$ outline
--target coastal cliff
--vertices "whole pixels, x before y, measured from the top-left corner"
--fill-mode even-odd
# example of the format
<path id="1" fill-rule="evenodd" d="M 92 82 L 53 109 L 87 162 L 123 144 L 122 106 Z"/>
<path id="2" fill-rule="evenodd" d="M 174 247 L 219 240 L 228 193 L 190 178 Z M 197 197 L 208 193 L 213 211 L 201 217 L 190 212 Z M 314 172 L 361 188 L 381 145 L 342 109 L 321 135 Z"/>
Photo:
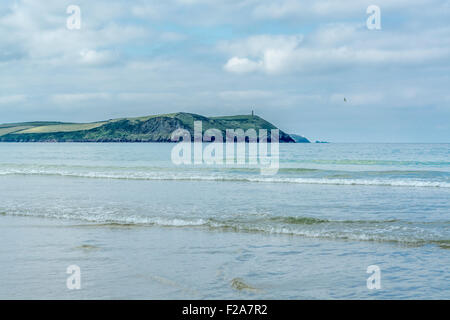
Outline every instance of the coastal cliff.
<path id="1" fill-rule="evenodd" d="M 5 124 L 0 125 L 0 142 L 171 142 L 171 134 L 177 129 L 184 129 L 189 131 L 193 138 L 194 128 L 194 121 L 201 121 L 203 132 L 211 128 L 220 130 L 225 138 L 225 129 L 255 129 L 258 133 L 259 129 L 267 129 L 269 137 L 271 129 L 277 129 L 276 126 L 256 115 L 246 115 L 215 117 L 207 117 L 195 114 L 180 112 L 176 113 L 134 118 L 123 118 L 91 123 L 36 122 Z M 283 143 L 296 143 L 291 136 L 280 130 L 279 135 L 279 141 Z"/>

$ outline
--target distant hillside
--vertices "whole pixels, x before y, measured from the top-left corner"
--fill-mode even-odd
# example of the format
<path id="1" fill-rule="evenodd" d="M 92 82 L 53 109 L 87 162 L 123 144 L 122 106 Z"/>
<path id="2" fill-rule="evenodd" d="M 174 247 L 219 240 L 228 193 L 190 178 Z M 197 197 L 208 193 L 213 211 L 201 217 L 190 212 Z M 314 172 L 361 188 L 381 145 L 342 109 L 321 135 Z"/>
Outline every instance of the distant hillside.
<path id="1" fill-rule="evenodd" d="M 179 128 L 188 130 L 193 138 L 194 126 L 194 121 L 202 121 L 203 131 L 212 128 L 220 130 L 225 138 L 225 129 L 241 129 L 246 130 L 252 128 L 257 130 L 266 128 L 270 137 L 270 129 L 277 129 L 274 125 L 257 116 L 247 115 L 216 117 L 205 117 L 200 115 L 188 113 L 174 113 L 135 118 L 112 119 L 107 121 L 88 123 L 39 122 L 31 122 L 0 125 L 0 142 L 170 142 L 172 132 Z M 280 130 L 279 140 L 284 143 L 295 142 L 289 135 Z"/>
<path id="2" fill-rule="evenodd" d="M 290 135 L 296 143 L 311 143 L 308 139 L 300 135 L 294 134 L 290 134 Z"/>

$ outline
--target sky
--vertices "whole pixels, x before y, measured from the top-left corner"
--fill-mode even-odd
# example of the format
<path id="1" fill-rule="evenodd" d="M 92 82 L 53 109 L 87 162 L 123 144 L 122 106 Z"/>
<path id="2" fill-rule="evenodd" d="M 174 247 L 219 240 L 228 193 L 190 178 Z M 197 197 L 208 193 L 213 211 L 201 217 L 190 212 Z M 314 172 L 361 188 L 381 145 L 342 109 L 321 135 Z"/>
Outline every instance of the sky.
<path id="1" fill-rule="evenodd" d="M 190 112 L 210 116 L 255 113 L 276 125 L 285 132 L 301 134 L 309 138 L 334 142 L 450 142 L 450 0 L 164 0 L 159 1 L 139 0 L 1 0 L 0 5 L 0 123 L 41 120 L 87 122 L 117 118 L 177 112 Z M 380 7 L 381 29 L 368 29 L 366 22 L 370 15 L 366 10 L 371 4 Z M 79 6 L 81 14 L 80 29 L 68 28 L 67 21 L 73 14 L 66 9 L 72 5 Z"/>

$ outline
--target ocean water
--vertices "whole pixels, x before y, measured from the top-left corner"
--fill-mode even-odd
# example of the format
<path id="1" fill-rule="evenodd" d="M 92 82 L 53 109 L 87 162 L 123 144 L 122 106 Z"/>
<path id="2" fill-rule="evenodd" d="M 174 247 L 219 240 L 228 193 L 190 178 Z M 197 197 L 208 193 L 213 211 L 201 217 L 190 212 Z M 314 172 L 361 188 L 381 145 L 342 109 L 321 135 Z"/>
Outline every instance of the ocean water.
<path id="1" fill-rule="evenodd" d="M 0 148 L 0 298 L 9 299 L 272 299 L 450 299 L 450 144 L 280 144 L 280 169 L 276 175 L 265 176 L 254 166 L 175 166 L 171 160 L 172 144 L 51 144 L 41 143 L 31 144 L 1 143 Z M 66 285 L 67 266 L 78 265 L 81 271 L 81 290 L 69 290 Z M 367 267 L 377 265 L 381 272 L 381 289 L 367 289 Z"/>

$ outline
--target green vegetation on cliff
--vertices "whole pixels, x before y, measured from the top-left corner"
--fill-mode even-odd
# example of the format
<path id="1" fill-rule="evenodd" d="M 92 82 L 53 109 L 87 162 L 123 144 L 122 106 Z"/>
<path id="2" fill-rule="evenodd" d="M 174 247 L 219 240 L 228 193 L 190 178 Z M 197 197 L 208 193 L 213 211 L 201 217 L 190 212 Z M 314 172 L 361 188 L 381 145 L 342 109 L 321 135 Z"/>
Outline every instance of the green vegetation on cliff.
<path id="1" fill-rule="evenodd" d="M 115 119 L 99 122 L 89 123 L 35 122 L 8 124 L 0 125 L 0 142 L 170 142 L 171 134 L 177 129 L 187 129 L 193 138 L 194 126 L 194 121 L 202 121 L 202 127 L 203 131 L 213 128 L 220 130 L 225 138 L 225 129 L 241 129 L 245 130 L 252 129 L 266 129 L 270 135 L 270 129 L 277 129 L 274 125 L 257 116 L 247 115 L 216 117 L 205 117 L 200 115 L 188 113 L 175 113 L 143 117 Z M 280 142 L 295 142 L 289 135 L 280 130 L 279 138 Z"/>

